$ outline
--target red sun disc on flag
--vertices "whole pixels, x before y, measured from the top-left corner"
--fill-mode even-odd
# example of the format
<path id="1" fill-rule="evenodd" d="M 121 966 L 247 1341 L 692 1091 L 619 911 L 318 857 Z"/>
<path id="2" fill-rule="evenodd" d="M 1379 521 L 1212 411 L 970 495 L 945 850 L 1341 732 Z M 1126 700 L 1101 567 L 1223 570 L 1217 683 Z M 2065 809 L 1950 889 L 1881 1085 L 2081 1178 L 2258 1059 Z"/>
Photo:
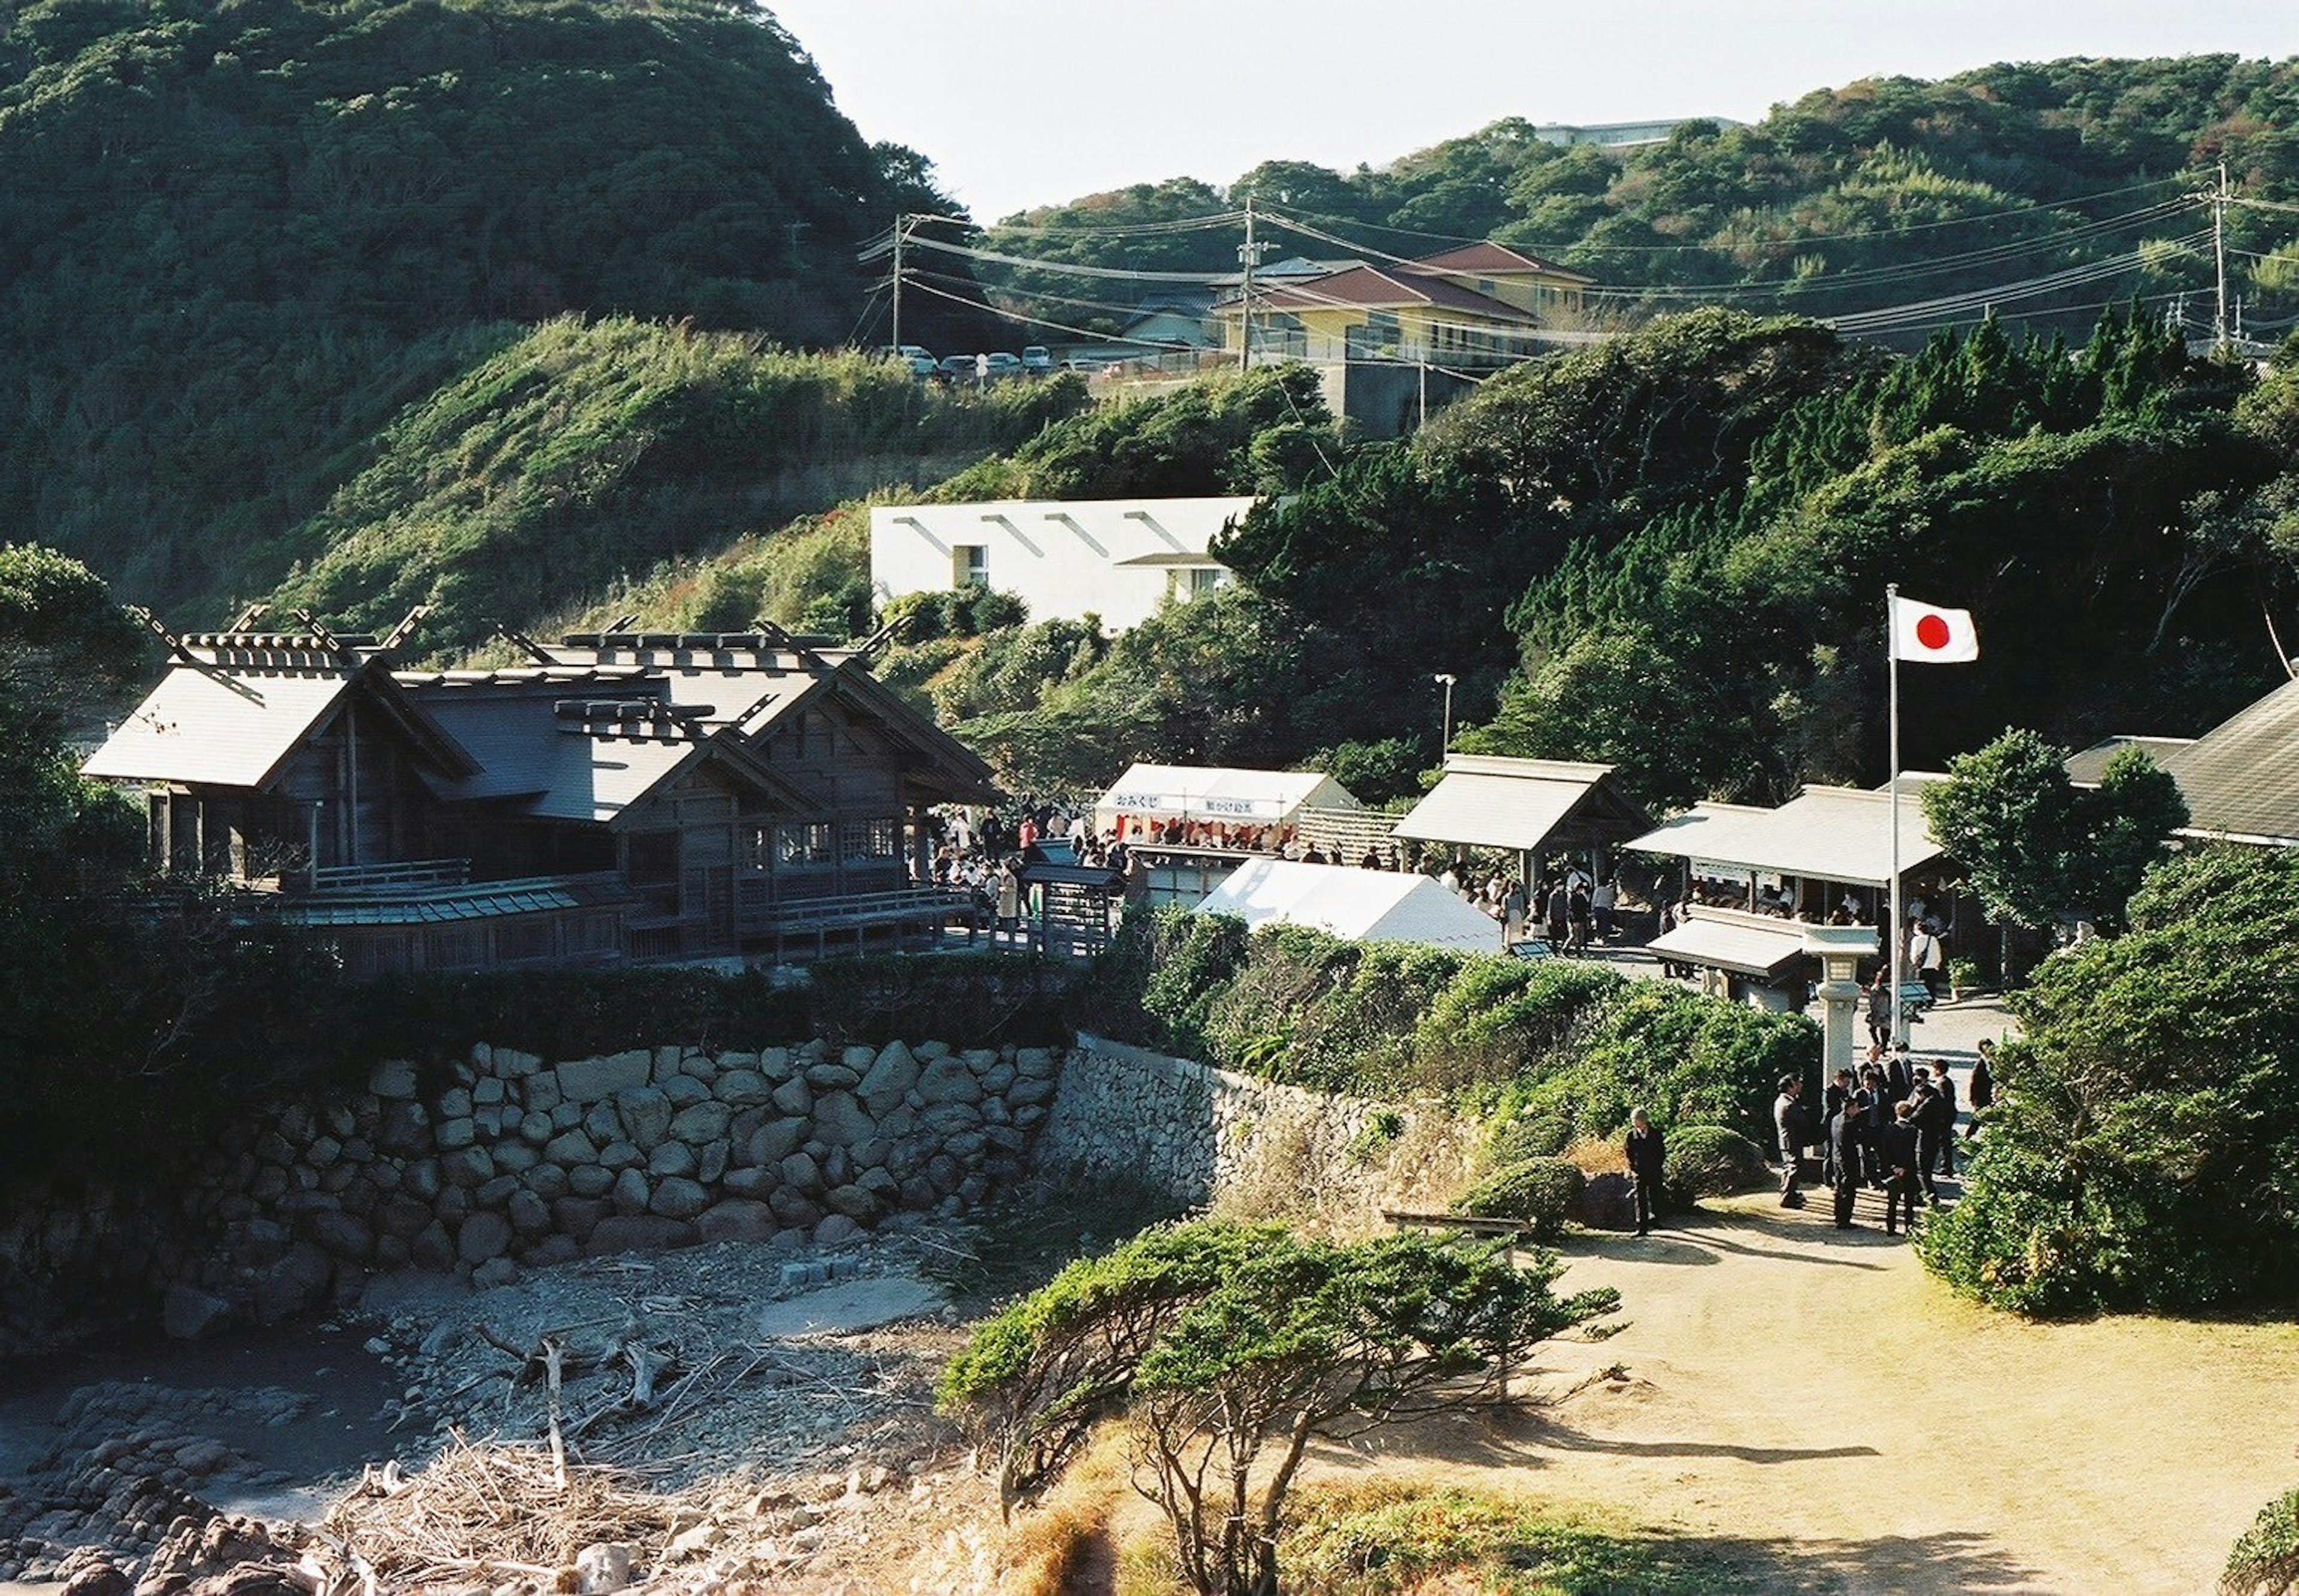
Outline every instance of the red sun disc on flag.
<path id="1" fill-rule="evenodd" d="M 1945 650 L 1951 639 L 1951 630 L 1947 622 L 1938 614 L 1925 614 L 1918 619 L 1914 630 L 1915 640 L 1925 649 L 1934 651 Z"/>

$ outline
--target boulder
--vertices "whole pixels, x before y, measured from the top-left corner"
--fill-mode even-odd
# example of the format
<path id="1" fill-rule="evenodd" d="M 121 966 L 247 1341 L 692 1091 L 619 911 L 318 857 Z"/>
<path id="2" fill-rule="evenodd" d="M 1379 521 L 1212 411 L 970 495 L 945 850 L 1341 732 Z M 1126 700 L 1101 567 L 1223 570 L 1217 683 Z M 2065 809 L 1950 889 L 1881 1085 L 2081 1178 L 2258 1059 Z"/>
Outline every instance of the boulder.
<path id="1" fill-rule="evenodd" d="M 469 1217 L 463 1223 L 458 1234 L 457 1255 L 465 1263 L 476 1266 L 502 1256 L 508 1250 L 513 1238 L 512 1226 L 502 1215 L 483 1209 Z"/>
<path id="2" fill-rule="evenodd" d="M 490 1075 L 483 1076 L 474 1084 L 469 1092 L 475 1109 L 502 1106 L 509 1099 L 505 1083 L 499 1077 Z"/>
<path id="3" fill-rule="evenodd" d="M 642 1165 L 644 1158 L 635 1146 L 625 1141 L 615 1141 L 602 1148 L 597 1156 L 596 1161 L 600 1167 L 610 1170 L 618 1170 Z"/>
<path id="4" fill-rule="evenodd" d="M 620 1118 L 612 1102 L 601 1102 L 590 1106 L 584 1113 L 581 1121 L 583 1128 L 594 1143 L 602 1145 L 625 1139 Z"/>
<path id="5" fill-rule="evenodd" d="M 772 1089 L 763 1075 L 747 1068 L 723 1071 L 714 1082 L 714 1092 L 718 1101 L 735 1109 L 762 1105 L 771 1101 Z"/>
<path id="6" fill-rule="evenodd" d="M 473 1118 L 467 1115 L 442 1119 L 434 1131 L 435 1143 L 444 1151 L 470 1147 L 477 1142 L 477 1129 Z"/>
<path id="7" fill-rule="evenodd" d="M 803 1074 L 808 1083 L 818 1091 L 843 1090 L 855 1086 L 861 1079 L 861 1069 L 844 1062 L 823 1062 L 808 1066 Z M 860 1050 L 867 1057 L 868 1050 Z"/>
<path id="8" fill-rule="evenodd" d="M 419 1154 L 428 1150 L 430 1143 L 428 1115 L 420 1104 L 410 1101 L 387 1102 L 378 1118 L 374 1137 L 377 1147 L 386 1153 L 402 1156 Z"/>
<path id="9" fill-rule="evenodd" d="M 334 1264 L 318 1247 L 309 1243 L 296 1243 L 279 1259 L 255 1273 L 252 1282 L 252 1304 L 256 1323 L 265 1326 L 274 1325 L 310 1309 L 326 1300 L 334 1274 Z"/>
<path id="10" fill-rule="evenodd" d="M 683 1052 L 678 1066 L 678 1072 L 708 1084 L 715 1083 L 720 1069 L 719 1060 L 701 1050 L 690 1048 Z"/>
<path id="11" fill-rule="evenodd" d="M 660 1088 L 649 1086 L 620 1093 L 614 1101 L 623 1135 L 643 1152 L 652 1152 L 665 1141 L 675 1110 L 670 1099 Z"/>
<path id="12" fill-rule="evenodd" d="M 513 1194 L 506 1206 L 505 1214 L 514 1233 L 522 1240 L 531 1242 L 547 1234 L 552 1226 L 552 1213 L 547 1201 L 532 1191 L 522 1189 Z"/>
<path id="13" fill-rule="evenodd" d="M 611 1205 L 602 1200 L 568 1196 L 551 1203 L 552 1218 L 558 1232 L 570 1237 L 577 1243 L 586 1243 L 598 1226 L 611 1216 Z"/>
<path id="14" fill-rule="evenodd" d="M 661 1251 L 693 1245 L 700 1240 L 700 1233 L 692 1223 L 652 1215 L 617 1215 L 601 1220 L 583 1248 L 586 1255 L 595 1256 L 634 1251 Z"/>
<path id="15" fill-rule="evenodd" d="M 649 1176 L 695 1176 L 701 1166 L 694 1150 L 682 1142 L 669 1141 L 657 1148 L 648 1160 L 645 1168 Z"/>
<path id="16" fill-rule="evenodd" d="M 806 1118 L 792 1118 L 771 1121 L 760 1126 L 750 1140 L 747 1150 L 749 1163 L 762 1168 L 774 1166 L 806 1141 L 809 1122 Z"/>
<path id="17" fill-rule="evenodd" d="M 498 1170 L 512 1174 L 521 1174 L 536 1167 L 542 1160 L 542 1155 L 535 1146 L 524 1141 L 510 1141 L 500 1143 L 493 1149 L 494 1160 Z"/>
<path id="18" fill-rule="evenodd" d="M 524 1104 L 530 1110 L 550 1113 L 562 1105 L 564 1097 L 554 1072 L 535 1073 L 524 1081 L 521 1093 Z M 504 1055 L 499 1050 L 498 1060 Z M 533 1055 L 519 1055 L 529 1058 Z"/>
<path id="19" fill-rule="evenodd" d="M 452 1268 L 455 1259 L 454 1243 L 444 1223 L 435 1219 L 411 1243 L 410 1251 L 411 1260 L 419 1268 L 434 1272 L 444 1271 Z"/>
<path id="20" fill-rule="evenodd" d="M 820 1189 L 821 1180 L 820 1169 L 814 1158 L 801 1151 L 789 1155 L 783 1160 L 779 1167 L 783 1184 L 785 1188 L 809 1196 Z"/>
<path id="21" fill-rule="evenodd" d="M 818 1205 L 788 1186 L 776 1190 L 768 1200 L 770 1208 L 787 1227 L 809 1228 L 822 1218 L 823 1211 Z"/>
<path id="22" fill-rule="evenodd" d="M 447 1154 L 439 1160 L 441 1177 L 448 1187 L 470 1188 L 482 1185 L 494 1177 L 495 1172 L 492 1154 L 486 1149 L 472 1145 Z"/>
<path id="23" fill-rule="evenodd" d="M 877 1198 L 859 1185 L 844 1185 L 829 1191 L 824 1199 L 825 1205 L 834 1211 L 847 1215 L 859 1220 L 867 1220 L 876 1217 L 880 1210 L 881 1205 Z"/>
<path id="24" fill-rule="evenodd" d="M 566 1171 L 569 1192 L 579 1198 L 602 1198 L 612 1189 L 615 1175 L 602 1167 L 593 1164 L 578 1167 Z"/>
<path id="25" fill-rule="evenodd" d="M 164 1334 L 173 1339 L 194 1340 L 228 1326 L 234 1310 L 231 1301 L 179 1282 L 169 1287 L 162 1300 L 162 1322 Z"/>
<path id="26" fill-rule="evenodd" d="M 1012 1062 L 1020 1076 L 1035 1079 L 1050 1080 L 1058 1076 L 1061 1056 L 1054 1050 L 1037 1048 L 1025 1048 L 1017 1051 Z"/>
<path id="27" fill-rule="evenodd" d="M 651 1052 L 635 1050 L 606 1056 L 563 1062 L 554 1071 L 559 1090 L 565 1101 L 585 1105 L 605 1102 L 621 1093 L 647 1086 L 652 1076 L 653 1059 Z"/>
<path id="28" fill-rule="evenodd" d="M 852 1218 L 843 1213 L 832 1213 L 822 1218 L 815 1226 L 812 1240 L 817 1246 L 829 1247 L 845 1244 L 861 1237 L 865 1233 L 864 1226 Z"/>
<path id="29" fill-rule="evenodd" d="M 338 1259 L 359 1261 L 366 1258 L 373 1246 L 373 1234 L 367 1223 L 341 1210 L 319 1210 L 304 1215 L 302 1227 L 308 1239 Z"/>
<path id="30" fill-rule="evenodd" d="M 681 1176 L 668 1176 L 657 1183 L 649 1208 L 652 1212 L 668 1218 L 683 1220 L 691 1219 L 701 1214 L 710 1203 L 710 1194 L 698 1182 Z"/>
<path id="31" fill-rule="evenodd" d="M 733 1110 L 727 1104 L 712 1100 L 696 1103 L 679 1111 L 670 1122 L 669 1132 L 671 1138 L 693 1147 L 699 1147 L 723 1141 L 726 1135 Z"/>
<path id="32" fill-rule="evenodd" d="M 643 1214 L 647 1211 L 653 1193 L 644 1176 L 636 1168 L 626 1168 L 616 1176 L 610 1198 L 618 1213 L 628 1216 Z"/>
<path id="33" fill-rule="evenodd" d="M 734 1241 L 757 1243 L 767 1242 L 782 1226 L 765 1201 L 735 1198 L 720 1201 L 701 1212 L 696 1219 L 697 1229 L 704 1242 Z"/>
<path id="34" fill-rule="evenodd" d="M 521 1183 L 526 1188 L 548 1201 L 567 1194 L 571 1189 L 571 1178 L 569 1172 L 553 1164 L 539 1164 L 521 1174 Z"/>
<path id="35" fill-rule="evenodd" d="M 772 1192 L 778 1184 L 778 1173 L 775 1168 L 748 1168 L 728 1171 L 721 1183 L 722 1188 L 729 1196 L 743 1198 L 763 1198 Z"/>
<path id="36" fill-rule="evenodd" d="M 776 1088 L 772 1094 L 773 1104 L 787 1116 L 805 1116 L 811 1110 L 813 1098 L 812 1091 L 802 1077 L 793 1077 Z"/>
<path id="37" fill-rule="evenodd" d="M 510 1257 L 498 1257 L 476 1267 L 471 1274 L 471 1284 L 475 1290 L 484 1291 L 511 1284 L 519 1277 L 518 1267 Z"/>
<path id="38" fill-rule="evenodd" d="M 916 1087 L 923 1102 L 936 1105 L 977 1102 L 984 1093 L 981 1079 L 962 1058 L 943 1058 L 925 1066 Z"/>
<path id="39" fill-rule="evenodd" d="M 530 1107 L 522 1116 L 519 1123 L 519 1134 L 523 1140 L 539 1148 L 545 1147 L 553 1137 L 554 1127 L 549 1113 Z"/>
<path id="40" fill-rule="evenodd" d="M 375 1097 L 390 1101 L 414 1100 L 418 1093 L 417 1071 L 413 1063 L 408 1060 L 390 1060 L 378 1065 L 370 1075 L 367 1089 Z"/>
<path id="41" fill-rule="evenodd" d="M 732 1149 L 726 1141 L 719 1141 L 703 1146 L 697 1154 L 697 1168 L 693 1176 L 707 1185 L 719 1181 L 730 1164 Z"/>
<path id="42" fill-rule="evenodd" d="M 708 1085 L 690 1076 L 679 1074 L 658 1082 L 659 1085 L 676 1109 L 685 1109 L 696 1103 L 711 1100 L 711 1091 Z"/>
<path id="43" fill-rule="evenodd" d="M 921 1067 L 909 1049 L 900 1040 L 891 1043 L 878 1053 L 859 1081 L 856 1092 L 874 1118 L 882 1118 L 900 1105 L 920 1077 Z"/>
<path id="44" fill-rule="evenodd" d="M 859 1101 L 850 1093 L 834 1092 L 818 1098 L 814 1114 L 814 1136 L 828 1147 L 851 1147 L 877 1136 L 876 1122 Z"/>
<path id="45" fill-rule="evenodd" d="M 552 1163 L 569 1169 L 597 1162 L 599 1148 L 584 1131 L 576 1128 L 551 1139 L 544 1147 L 544 1156 Z"/>
<path id="46" fill-rule="evenodd" d="M 521 1261 L 531 1268 L 539 1268 L 571 1261 L 582 1255 L 581 1246 L 573 1237 L 563 1234 L 553 1234 L 544 1238 L 522 1256 Z"/>
<path id="47" fill-rule="evenodd" d="M 436 1114 L 443 1119 L 469 1117 L 474 1111 L 474 1100 L 469 1091 L 461 1086 L 445 1091 L 436 1101 Z"/>
<path id="48" fill-rule="evenodd" d="M 581 1596 L 604 1596 L 621 1590 L 630 1584 L 634 1556 L 630 1546 L 618 1542 L 589 1544 L 577 1552 L 575 1559 L 576 1590 Z"/>

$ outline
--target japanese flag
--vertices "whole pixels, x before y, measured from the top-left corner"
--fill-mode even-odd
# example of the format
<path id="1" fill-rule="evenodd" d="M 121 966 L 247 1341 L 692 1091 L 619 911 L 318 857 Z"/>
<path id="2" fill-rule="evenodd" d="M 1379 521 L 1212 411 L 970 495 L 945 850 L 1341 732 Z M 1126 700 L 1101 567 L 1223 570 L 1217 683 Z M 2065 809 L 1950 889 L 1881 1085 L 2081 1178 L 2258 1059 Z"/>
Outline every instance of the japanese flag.
<path id="1" fill-rule="evenodd" d="M 1968 662 L 1979 659 L 1979 644 L 1973 619 L 1968 611 L 1938 608 L 1893 595 L 1890 600 L 1891 658 L 1907 661 L 1939 663 Z"/>

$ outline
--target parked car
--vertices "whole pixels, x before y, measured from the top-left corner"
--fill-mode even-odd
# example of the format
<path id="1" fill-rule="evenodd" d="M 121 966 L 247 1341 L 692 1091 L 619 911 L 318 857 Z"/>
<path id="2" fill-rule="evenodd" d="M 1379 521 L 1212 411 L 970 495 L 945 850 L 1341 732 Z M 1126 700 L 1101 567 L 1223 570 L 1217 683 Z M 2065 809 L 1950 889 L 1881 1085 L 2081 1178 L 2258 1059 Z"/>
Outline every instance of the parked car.
<path id="1" fill-rule="evenodd" d="M 1042 345 L 1029 345 L 1021 350 L 1020 360 L 1025 373 L 1033 377 L 1050 374 L 1056 367 L 1050 349 Z"/>
<path id="2" fill-rule="evenodd" d="M 1021 358 L 1010 353 L 994 352 L 988 355 L 988 376 L 992 381 L 1019 378 L 1025 374 L 1025 367 Z"/>
<path id="3" fill-rule="evenodd" d="M 954 354 L 944 358 L 939 363 L 940 371 L 946 379 L 954 383 L 973 380 L 975 375 L 976 357 L 971 354 Z"/>
<path id="4" fill-rule="evenodd" d="M 941 365 L 929 354 L 921 352 L 904 357 L 914 377 L 923 380 L 934 378 L 941 373 Z"/>
<path id="5" fill-rule="evenodd" d="M 923 360 L 930 365 L 937 364 L 930 352 L 917 345 L 880 346 L 873 352 L 879 358 L 915 362 Z"/>

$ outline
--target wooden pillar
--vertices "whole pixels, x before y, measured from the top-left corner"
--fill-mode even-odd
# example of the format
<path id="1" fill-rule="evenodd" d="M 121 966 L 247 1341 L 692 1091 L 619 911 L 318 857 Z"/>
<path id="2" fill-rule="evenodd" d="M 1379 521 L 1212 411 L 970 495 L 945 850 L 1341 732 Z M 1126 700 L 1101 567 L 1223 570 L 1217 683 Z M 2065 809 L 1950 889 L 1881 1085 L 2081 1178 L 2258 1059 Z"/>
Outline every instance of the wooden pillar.
<path id="1" fill-rule="evenodd" d="M 156 795 L 157 839 L 156 843 L 157 866 L 162 875 L 173 874 L 174 866 L 174 794 L 163 791 Z"/>
<path id="2" fill-rule="evenodd" d="M 194 876 L 203 877 L 207 874 L 208 862 L 206 843 L 206 801 L 202 797 L 195 797 L 190 800 L 192 806 L 192 836 L 195 861 Z"/>

